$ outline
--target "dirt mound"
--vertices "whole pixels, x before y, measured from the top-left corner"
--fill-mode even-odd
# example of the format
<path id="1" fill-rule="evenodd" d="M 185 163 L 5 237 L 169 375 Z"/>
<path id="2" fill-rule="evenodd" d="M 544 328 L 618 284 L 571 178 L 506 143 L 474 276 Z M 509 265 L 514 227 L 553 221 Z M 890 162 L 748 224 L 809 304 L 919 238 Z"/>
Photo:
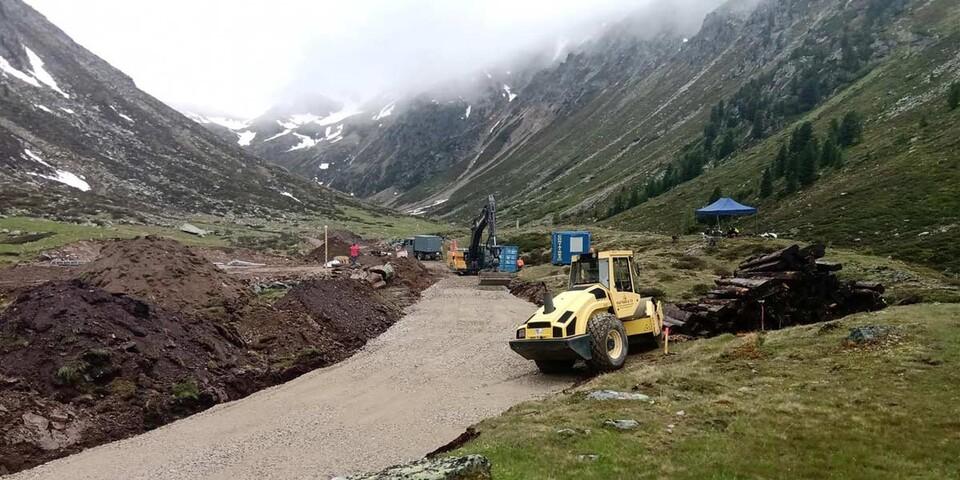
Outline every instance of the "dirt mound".
<path id="1" fill-rule="evenodd" d="M 419 261 L 412 258 L 392 258 L 388 261 L 394 266 L 396 278 L 395 281 L 417 294 L 434 284 L 437 280 L 437 276 Z"/>
<path id="2" fill-rule="evenodd" d="M 142 432 L 223 401 L 248 394 L 246 383 L 230 374 L 234 367 L 254 364 L 236 333 L 216 322 L 169 312 L 132 297 L 111 293 L 76 280 L 47 283 L 23 293 L 0 316 L 0 401 L 5 407 L 0 435 L 0 456 L 6 469 L 14 471 L 96 444 Z M 24 392 L 36 401 L 22 401 Z M 13 412 L 10 405 L 21 406 Z"/>
<path id="3" fill-rule="evenodd" d="M 351 243 L 332 237 L 328 239 L 329 243 L 327 254 L 327 258 L 331 260 L 337 256 L 349 256 Z M 309 262 L 322 263 L 324 260 L 325 249 L 322 245 L 312 250 L 306 255 L 305 260 Z"/>
<path id="4" fill-rule="evenodd" d="M 539 306 L 543 306 L 543 298 L 547 290 L 545 283 L 541 282 L 534 283 L 525 281 L 518 279 L 513 279 L 508 286 L 510 293 L 517 297 L 535 304 Z"/>
<path id="5" fill-rule="evenodd" d="M 90 284 L 113 293 L 122 293 L 138 297 L 173 311 L 218 316 L 233 312 L 250 301 L 251 294 L 242 282 L 221 271 L 211 263 L 182 244 L 170 239 L 148 236 L 134 239 L 117 240 L 106 244 L 102 249 L 100 258 L 84 266 L 81 277 Z"/>
<path id="6" fill-rule="evenodd" d="M 401 316 L 401 311 L 382 297 L 374 289 L 364 282 L 345 279 L 319 279 L 302 283 L 273 305 L 276 309 L 291 313 L 304 312 L 326 332 L 339 343 L 351 350 L 359 348 L 394 324 Z"/>

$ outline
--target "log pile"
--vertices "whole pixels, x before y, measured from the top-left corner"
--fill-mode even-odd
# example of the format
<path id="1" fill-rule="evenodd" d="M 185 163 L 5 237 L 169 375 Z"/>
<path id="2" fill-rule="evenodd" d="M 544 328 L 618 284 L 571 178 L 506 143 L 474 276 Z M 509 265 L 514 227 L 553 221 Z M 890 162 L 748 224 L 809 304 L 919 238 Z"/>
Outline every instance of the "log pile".
<path id="1" fill-rule="evenodd" d="M 714 288 L 706 296 L 695 302 L 665 305 L 665 323 L 673 326 L 675 331 L 691 335 L 706 336 L 727 332 L 732 333 L 753 330 L 782 328 L 787 326 L 819 322 L 856 312 L 881 309 L 886 305 L 882 297 L 883 286 L 877 283 L 865 282 L 841 282 L 834 273 L 842 268 L 841 264 L 822 260 L 826 250 L 823 245 L 815 244 L 804 248 L 794 245 L 770 254 L 752 257 L 740 264 L 733 277 L 718 279 Z"/>

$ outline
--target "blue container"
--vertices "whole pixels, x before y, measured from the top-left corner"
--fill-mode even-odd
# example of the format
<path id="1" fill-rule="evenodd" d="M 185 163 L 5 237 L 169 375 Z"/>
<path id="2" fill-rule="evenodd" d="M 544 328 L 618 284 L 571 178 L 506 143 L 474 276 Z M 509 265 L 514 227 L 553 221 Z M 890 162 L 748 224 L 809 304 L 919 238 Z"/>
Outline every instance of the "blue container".
<path id="1" fill-rule="evenodd" d="M 504 272 L 513 273 L 517 272 L 518 248 L 517 246 L 508 246 L 500 245 L 499 271 Z"/>
<path id="2" fill-rule="evenodd" d="M 589 252 L 591 247 L 591 234 L 587 231 L 558 231 L 552 233 L 551 246 L 551 262 L 555 265 L 567 265 L 571 264 L 572 256 Z"/>

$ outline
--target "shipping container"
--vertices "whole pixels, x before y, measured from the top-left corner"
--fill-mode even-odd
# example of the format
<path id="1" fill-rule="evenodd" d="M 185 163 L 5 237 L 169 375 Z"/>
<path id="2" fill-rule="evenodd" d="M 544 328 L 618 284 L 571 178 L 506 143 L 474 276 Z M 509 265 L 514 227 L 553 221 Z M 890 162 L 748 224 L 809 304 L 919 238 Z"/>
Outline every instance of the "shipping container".
<path id="1" fill-rule="evenodd" d="M 570 265 L 573 255 L 579 255 L 588 252 L 591 247 L 591 234 L 587 231 L 558 231 L 552 233 L 551 246 L 551 262 L 555 265 Z"/>
<path id="2" fill-rule="evenodd" d="M 518 271 L 517 264 L 519 250 L 518 246 L 512 246 L 500 245 L 499 271 L 503 272 L 514 273 Z"/>

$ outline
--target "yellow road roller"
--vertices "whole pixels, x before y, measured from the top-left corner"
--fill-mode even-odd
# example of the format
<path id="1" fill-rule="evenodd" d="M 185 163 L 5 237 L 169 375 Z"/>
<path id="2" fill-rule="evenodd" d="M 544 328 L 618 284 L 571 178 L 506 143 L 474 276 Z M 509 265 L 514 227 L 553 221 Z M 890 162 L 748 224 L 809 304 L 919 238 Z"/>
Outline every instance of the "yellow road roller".
<path id="1" fill-rule="evenodd" d="M 548 292 L 544 298 L 544 304 L 523 323 L 516 328 L 514 340 L 510 341 L 511 349 L 526 359 L 533 360 L 542 373 L 559 373 L 569 370 L 579 360 L 583 360 L 594 370 L 599 372 L 615 370 L 623 366 L 631 344 L 657 344 L 663 324 L 662 304 L 651 297 L 642 297 L 639 293 L 638 274 L 631 250 L 614 250 L 588 253 L 574 257 L 571 265 L 568 289 L 553 298 Z"/>

